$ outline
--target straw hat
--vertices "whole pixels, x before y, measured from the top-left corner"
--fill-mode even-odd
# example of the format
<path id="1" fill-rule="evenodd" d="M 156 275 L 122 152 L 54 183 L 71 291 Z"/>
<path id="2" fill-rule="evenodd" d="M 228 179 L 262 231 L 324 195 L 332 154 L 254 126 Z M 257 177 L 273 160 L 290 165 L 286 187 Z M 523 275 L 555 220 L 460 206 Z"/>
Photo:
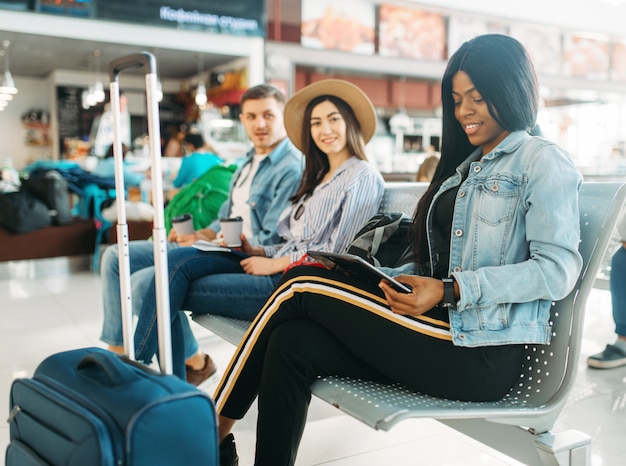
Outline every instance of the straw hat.
<path id="1" fill-rule="evenodd" d="M 302 128 L 305 110 L 310 101 L 319 96 L 330 95 L 337 97 L 345 101 L 352 109 L 361 127 L 361 131 L 366 145 L 375 133 L 377 119 L 374 107 L 367 95 L 358 87 L 347 81 L 336 79 L 327 79 L 310 84 L 293 95 L 287 102 L 284 109 L 284 123 L 288 137 L 296 147 L 302 151 L 303 146 L 302 135 Z"/>

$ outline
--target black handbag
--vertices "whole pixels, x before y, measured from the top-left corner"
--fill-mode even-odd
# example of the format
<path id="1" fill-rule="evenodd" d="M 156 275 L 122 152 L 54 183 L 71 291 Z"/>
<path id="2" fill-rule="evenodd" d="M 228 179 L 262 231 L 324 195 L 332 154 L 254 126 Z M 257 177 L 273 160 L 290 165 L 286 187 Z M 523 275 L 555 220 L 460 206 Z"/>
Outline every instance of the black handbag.
<path id="1" fill-rule="evenodd" d="M 23 189 L 19 191 L 0 194 L 0 225 L 15 233 L 28 233 L 51 225 L 51 219 L 48 208 L 44 202 L 39 199 L 27 190 Z"/>
<path id="2" fill-rule="evenodd" d="M 32 176 L 22 180 L 22 188 L 25 188 L 47 205 L 52 225 L 66 225 L 72 222 L 72 217 L 70 204 L 68 182 L 57 172 L 53 170 L 46 172 L 45 176 Z"/>

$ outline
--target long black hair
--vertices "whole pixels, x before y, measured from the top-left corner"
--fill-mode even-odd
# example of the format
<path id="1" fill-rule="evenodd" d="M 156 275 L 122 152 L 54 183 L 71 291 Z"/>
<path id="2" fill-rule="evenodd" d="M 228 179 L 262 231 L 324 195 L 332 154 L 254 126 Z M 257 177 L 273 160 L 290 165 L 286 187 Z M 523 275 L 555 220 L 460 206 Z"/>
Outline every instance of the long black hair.
<path id="1" fill-rule="evenodd" d="M 539 98 L 538 93 L 538 85 L 534 67 L 524 47 L 514 38 L 498 34 L 488 34 L 476 37 L 464 43 L 450 58 L 442 79 L 442 121 L 441 158 L 429 187 L 419 202 L 413 217 L 412 241 L 417 263 L 424 263 L 429 260 L 426 236 L 426 217 L 428 209 L 436 192 L 444 181 L 455 173 L 456 169 L 476 148 L 470 142 L 462 127 L 455 117 L 455 107 L 452 92 L 452 78 L 460 71 L 465 72 L 471 80 L 474 86 L 486 103 L 491 116 L 504 129 L 511 132 L 521 130 L 532 132 L 536 122 Z"/>

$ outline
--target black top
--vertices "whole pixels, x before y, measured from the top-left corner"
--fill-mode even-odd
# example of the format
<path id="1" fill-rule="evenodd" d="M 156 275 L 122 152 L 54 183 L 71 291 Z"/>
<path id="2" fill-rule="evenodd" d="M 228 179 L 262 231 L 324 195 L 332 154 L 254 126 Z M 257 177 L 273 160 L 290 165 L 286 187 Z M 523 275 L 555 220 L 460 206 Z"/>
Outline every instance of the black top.
<path id="1" fill-rule="evenodd" d="M 459 187 L 458 186 L 443 193 L 435 203 L 433 211 L 433 225 L 434 261 L 433 278 L 439 278 L 448 277 L 449 260 L 450 252 L 450 245 L 454 204 Z"/>

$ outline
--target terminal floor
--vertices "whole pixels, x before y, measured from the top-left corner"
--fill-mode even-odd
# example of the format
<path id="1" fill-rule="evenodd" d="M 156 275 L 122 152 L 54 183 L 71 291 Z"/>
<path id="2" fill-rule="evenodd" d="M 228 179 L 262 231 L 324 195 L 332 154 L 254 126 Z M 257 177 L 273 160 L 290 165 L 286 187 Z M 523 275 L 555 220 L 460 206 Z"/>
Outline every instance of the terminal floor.
<path id="1" fill-rule="evenodd" d="M 49 264 L 43 267 L 30 261 L 0 264 L 0 401 L 0 419 L 7 419 L 10 384 L 15 377 L 31 376 L 38 362 L 51 353 L 86 346 L 102 346 L 99 337 L 102 315 L 100 278 L 93 273 Z M 342 466 L 403 465 L 515 465 L 519 463 L 433 420 L 419 419 L 402 422 L 389 432 L 377 432 L 314 397 L 309 413 L 309 418 L 297 462 L 301 466 L 326 465 Z M 626 443 L 623 436 L 626 431 L 626 367 L 605 371 L 589 370 L 584 363 L 587 356 L 603 349 L 605 344 L 614 338 L 609 293 L 600 289 L 594 289 L 588 302 L 581 359 L 574 389 L 554 431 L 576 429 L 592 436 L 592 464 L 599 466 L 626 464 Z M 234 427 L 241 466 L 251 465 L 253 460 L 256 411 L 254 406 L 245 418 Z M 210 353 L 220 368 L 224 368 L 233 350 L 232 346 L 193 322 L 194 329 L 204 350 Z M 9 427 L 3 422 L 0 426 L 0 465 L 4 465 L 4 451 L 9 440 Z M 217 382 L 216 376 L 200 387 L 210 395 Z"/>

